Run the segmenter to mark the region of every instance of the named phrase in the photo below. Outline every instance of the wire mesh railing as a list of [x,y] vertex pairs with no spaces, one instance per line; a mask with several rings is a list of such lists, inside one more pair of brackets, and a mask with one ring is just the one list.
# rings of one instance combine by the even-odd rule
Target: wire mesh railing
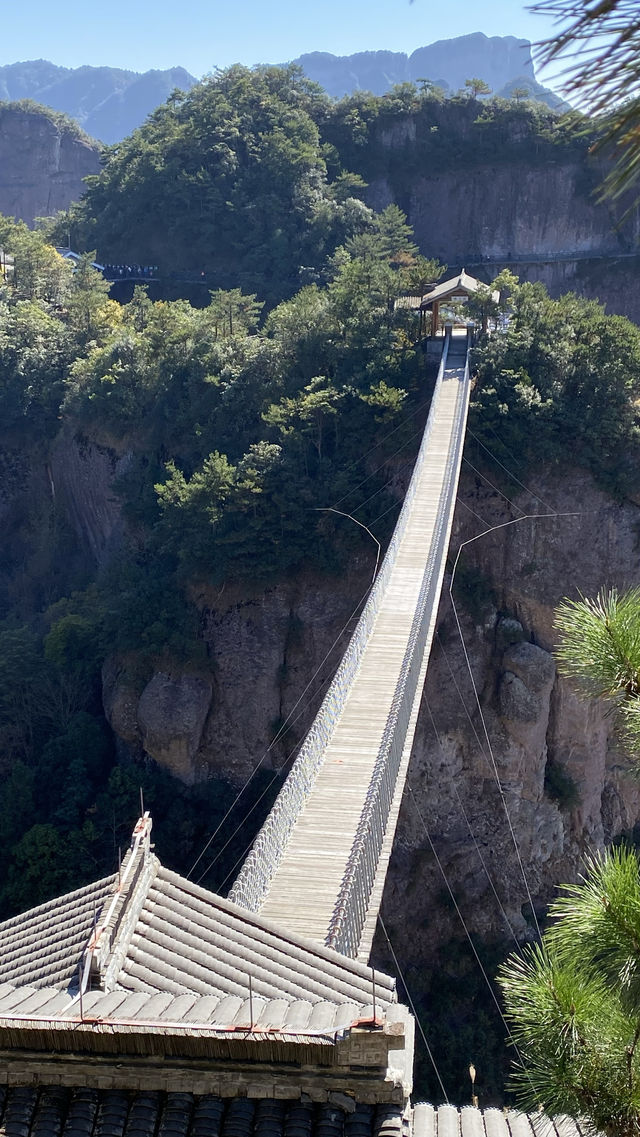
[[[382,564],[345,653],[313,723],[304,740],[290,772],[229,894],[229,899],[251,911],[259,911],[269,891],[273,877],[285,853],[288,840],[296,822],[312,791],[327,748],[344,706],[374,626],[407,524],[433,426],[433,414],[431,410],[399,519]],[[446,365],[448,344],[446,340],[431,407],[435,405]],[[392,793],[386,816],[391,806]]]
[[439,600],[440,559],[443,554],[442,538],[448,527],[456,492],[467,405],[468,362],[466,358],[463,386],[457,404],[451,445],[447,458],[438,516],[402,664],[362,812],[324,944],[352,958],[357,955],[369,909],[369,905],[394,794],[428,638],[432,613]]

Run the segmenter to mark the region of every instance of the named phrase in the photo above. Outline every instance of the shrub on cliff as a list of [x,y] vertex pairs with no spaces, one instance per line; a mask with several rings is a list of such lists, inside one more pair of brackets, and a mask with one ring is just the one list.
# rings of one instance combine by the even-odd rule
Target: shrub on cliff
[[541,284],[524,284],[513,287],[508,324],[482,342],[473,356],[478,383],[471,414],[471,427],[489,449],[498,451],[498,456],[509,465],[508,454],[519,454],[522,469],[536,465],[571,461],[589,470],[604,488],[619,496],[638,482],[639,426],[637,399],[640,394],[640,329],[622,316],[606,316],[603,305],[569,294],[552,301]]

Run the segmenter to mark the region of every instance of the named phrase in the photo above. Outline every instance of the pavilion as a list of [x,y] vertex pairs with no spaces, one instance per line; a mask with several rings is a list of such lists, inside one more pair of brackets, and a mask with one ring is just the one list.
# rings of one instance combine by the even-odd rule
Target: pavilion
[[[500,295],[498,291],[490,289],[488,285],[471,276],[462,268],[460,274],[433,286],[423,297],[420,304],[420,313],[425,313],[430,310],[432,315],[431,330],[432,337],[438,335],[440,324],[440,306],[448,301],[462,299],[467,300],[471,297],[486,297],[487,301],[495,303],[499,301]],[[487,315],[483,312],[482,321],[483,332],[487,330]]]

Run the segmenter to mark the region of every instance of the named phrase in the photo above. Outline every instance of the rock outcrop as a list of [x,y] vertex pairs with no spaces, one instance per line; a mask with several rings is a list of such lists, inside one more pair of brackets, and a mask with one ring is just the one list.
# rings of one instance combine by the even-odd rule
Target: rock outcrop
[[[626,208],[598,200],[597,189],[606,169],[584,158],[484,163],[449,170],[425,169],[406,178],[401,188],[390,175],[371,179],[367,194],[368,203],[378,210],[395,201],[407,214],[423,254],[437,257],[453,271],[463,266],[482,279],[489,280],[507,266],[523,280],[540,280],[554,297],[570,290],[606,302],[608,310],[640,321],[640,290],[630,283],[639,264],[640,210],[636,207],[622,220]],[[425,127],[409,116],[384,132],[383,140],[392,166],[394,154],[419,139],[416,132]]]
[[[532,488],[537,497],[522,493],[513,508],[478,479],[463,480],[451,547],[487,528],[491,531],[464,551],[465,574],[477,577],[472,597],[459,596],[458,607],[473,683],[445,588],[409,773],[415,799],[472,931],[490,940],[505,933],[504,912],[516,936],[527,936],[532,930],[530,899],[541,914],[560,880],[576,879],[585,849],[599,848],[640,819],[640,783],[629,776],[607,705],[580,700],[566,680],[557,676],[552,655],[554,608],[564,595],[593,594],[605,583],[624,586],[635,581],[640,507],[630,501],[620,506],[595,487],[587,474],[569,470],[540,478]],[[338,582],[306,575],[250,596],[230,586],[213,595],[203,585],[197,597],[209,659],[211,686],[178,671],[154,676],[142,693],[116,672],[105,674],[105,707],[113,728],[133,751],[143,750],[189,783],[216,771],[241,785],[258,762],[275,770],[283,765],[310,724],[354,624],[354,609],[366,590],[370,567],[364,558]],[[435,865],[426,858],[423,824],[408,804],[403,808],[385,896],[386,911],[400,938],[408,905],[424,930],[418,943],[402,946],[423,963],[455,926],[455,917],[441,899],[442,883]],[[490,529],[520,515],[521,520],[506,528]],[[273,742],[285,722],[287,733]]]
[[32,224],[37,216],[50,216],[69,207],[71,203],[79,199],[84,189],[84,179],[100,171],[100,149],[98,144],[82,137],[44,110],[28,109],[18,106],[0,105],[0,213]]
[[126,472],[131,462],[131,454],[127,452],[120,455],[107,447],[76,435],[71,431],[63,428],[52,446],[49,470],[53,497],[61,501],[75,532],[79,547],[97,566],[103,566],[120,544],[124,529],[121,511],[121,503],[114,489],[114,481]]
[[[470,670],[466,662],[447,589],[441,602],[438,637],[432,653],[409,776],[419,816],[410,796],[403,807],[385,895],[386,918],[409,966],[426,967],[446,938],[463,935],[457,916],[442,899],[443,882],[424,833],[429,834],[470,932],[488,941],[533,935],[531,899],[540,919],[559,882],[577,879],[584,855],[634,827],[640,817],[640,786],[620,748],[608,704],[579,698],[567,680],[555,674],[553,613],[563,596],[594,595],[603,584],[624,587],[637,582],[637,531],[640,508],[631,501],[619,506],[594,486],[588,475],[567,470],[538,479],[531,488],[540,498],[521,494],[513,508],[478,479],[463,479],[460,498],[466,507],[457,511],[452,547],[486,529],[491,530],[464,551],[465,578],[479,581],[485,596],[459,594],[457,604]],[[407,910],[422,931],[418,940],[405,932]],[[506,528],[490,529],[520,515],[521,520]]]
[[137,720],[145,753],[167,768],[183,781],[190,783],[196,780],[197,773],[194,765],[212,696],[212,685],[207,680],[191,675],[172,676],[158,671],[153,676],[143,690],[137,705]]

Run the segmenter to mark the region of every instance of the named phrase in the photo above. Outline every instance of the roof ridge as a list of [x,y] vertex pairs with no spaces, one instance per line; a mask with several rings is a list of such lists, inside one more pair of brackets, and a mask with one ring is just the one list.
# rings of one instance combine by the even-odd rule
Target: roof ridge
[[147,811],[139,820],[133,832],[131,845],[115,881],[112,898],[100,923],[96,927],[85,949],[82,964],[83,977],[82,981],[83,991],[89,987],[98,988],[107,992],[114,988],[150,887],[160,868],[160,862],[152,853],[150,839],[152,820]]

